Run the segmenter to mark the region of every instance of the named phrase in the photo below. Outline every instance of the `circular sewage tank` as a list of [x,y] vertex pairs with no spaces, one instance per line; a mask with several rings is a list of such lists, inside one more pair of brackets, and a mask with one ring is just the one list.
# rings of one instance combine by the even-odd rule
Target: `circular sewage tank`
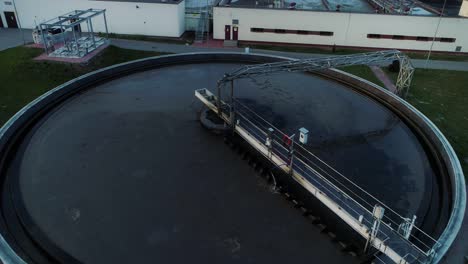
[[[222,75],[247,63],[276,61],[277,57],[235,54],[189,54],[142,60],[91,73],[45,95],[7,124],[2,137],[3,221],[3,235],[13,250],[28,262],[136,263],[161,261],[174,263],[193,262],[261,263],[302,262],[306,259],[314,259],[322,263],[352,263],[358,260],[339,250],[305,218],[278,194],[243,160],[217,137],[202,127],[197,118],[202,104],[194,97],[194,90],[202,88],[215,89],[216,82]],[[236,81],[236,98],[290,135],[302,126],[310,130],[309,147],[323,160],[405,217],[417,216],[417,226],[437,238],[446,226],[452,209],[451,185],[447,178],[451,169],[437,154],[437,150],[414,123],[391,104],[357,89],[346,80],[328,72],[326,77],[308,73],[283,74]]]

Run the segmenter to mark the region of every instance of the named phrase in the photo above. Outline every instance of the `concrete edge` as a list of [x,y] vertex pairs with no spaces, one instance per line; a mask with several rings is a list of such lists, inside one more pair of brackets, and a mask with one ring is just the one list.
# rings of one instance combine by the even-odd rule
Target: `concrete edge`
[[452,146],[436,125],[428,118],[412,105],[385,89],[373,83],[361,78],[337,69],[329,69],[327,75],[335,76],[354,84],[359,85],[359,87],[365,91],[370,92],[385,100],[392,105],[404,110],[404,114],[409,116],[413,121],[417,123],[419,127],[436,147],[446,166],[450,179],[452,195],[452,208],[448,223],[438,240],[440,244],[432,263],[439,263],[447,252],[454,241],[460,230],[462,225],[466,208],[466,184],[462,168],[458,158]]
[[[221,61],[226,62],[230,61],[250,63],[271,62],[283,60],[290,60],[292,58],[254,53],[250,54],[234,52],[196,52],[152,57],[123,63],[107,67],[81,76],[67,82],[43,94],[28,104],[19,111],[0,128],[0,158],[4,157],[13,141],[13,137],[27,127],[30,122],[40,114],[74,94],[90,87],[97,83],[120,77],[137,72],[165,66],[183,63],[197,63]],[[351,84],[361,90],[371,94],[385,101],[389,104],[401,108],[425,132],[440,153],[447,167],[452,189],[452,200],[453,206],[448,223],[439,239],[442,243],[433,263],[438,263],[446,253],[458,234],[463,220],[466,203],[465,179],[460,163],[451,145],[438,128],[425,116],[410,104],[379,86],[356,76],[334,69],[323,71],[324,75],[338,78]],[[25,263],[23,259],[15,253],[1,234],[0,237],[0,260],[4,263]],[[0,169],[4,166],[4,161],[0,159]]]

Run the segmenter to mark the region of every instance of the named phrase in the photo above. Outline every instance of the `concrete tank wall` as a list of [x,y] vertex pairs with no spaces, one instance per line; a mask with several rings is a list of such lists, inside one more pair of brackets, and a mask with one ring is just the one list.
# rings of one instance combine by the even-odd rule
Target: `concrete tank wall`
[[[84,75],[55,88],[41,96],[23,108],[0,129],[0,172],[6,165],[6,157],[14,152],[12,147],[26,128],[44,112],[51,110],[54,106],[76,93],[91,87],[95,84],[136,72],[169,65],[188,63],[200,63],[210,61],[257,63],[274,62],[288,59],[283,57],[253,54],[231,53],[191,53],[187,54],[171,55],[143,59],[112,66]],[[460,228],[463,219],[466,202],[465,182],[460,164],[454,151],[444,136],[431,121],[408,103],[380,87],[358,77],[336,70],[326,70],[323,75],[339,80],[348,84],[353,88],[391,106],[399,111],[401,115],[412,121],[421,133],[430,143],[445,165],[447,178],[443,179],[451,188],[450,198],[452,205],[452,209],[449,221],[443,233],[439,239],[442,247],[437,250],[436,263],[445,254],[455,238]],[[0,254],[0,260],[6,263],[22,263],[20,259],[7,243],[4,238],[0,235],[0,246],[2,250]]]

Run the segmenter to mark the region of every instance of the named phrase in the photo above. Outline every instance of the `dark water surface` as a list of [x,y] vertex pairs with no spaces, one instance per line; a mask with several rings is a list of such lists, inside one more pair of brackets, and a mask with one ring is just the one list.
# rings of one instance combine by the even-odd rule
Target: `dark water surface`
[[[404,122],[390,110],[374,101],[345,87],[344,85],[311,75],[303,74],[287,74],[236,82],[236,97],[287,134],[299,134],[298,129],[304,127],[310,131],[307,148],[330,165],[406,218],[424,211],[419,208],[430,206],[425,200],[435,175],[426,153],[418,139]],[[420,219],[425,215],[418,215]]]
[[[274,193],[258,178],[250,167],[216,137],[201,127],[196,114],[201,105],[194,96],[194,89],[207,88],[213,91],[217,78],[239,65],[218,63],[176,66],[139,73],[109,82],[75,96],[45,117],[28,136],[17,159],[21,196],[29,216],[49,239],[71,255],[86,263],[180,263],[189,261],[197,263],[303,263],[305,259],[318,263],[343,263],[356,261],[340,251],[282,198]],[[405,215],[416,213],[427,194],[426,185],[434,176],[425,153],[411,130],[389,110],[337,83],[304,74],[289,74],[236,82],[237,96],[287,132],[292,134],[302,125],[310,130],[310,147],[324,160]]]

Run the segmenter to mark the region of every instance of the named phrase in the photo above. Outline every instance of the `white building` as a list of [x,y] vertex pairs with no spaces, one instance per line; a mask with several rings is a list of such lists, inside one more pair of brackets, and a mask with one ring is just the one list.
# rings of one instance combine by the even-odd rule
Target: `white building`
[[[16,9],[19,15],[15,16],[15,11],[13,0],[0,1],[0,16],[2,21],[0,26],[7,27],[17,27],[18,21],[23,28],[33,28],[40,23],[71,11],[76,10],[82,10],[91,8],[98,9],[106,9],[106,13],[108,24],[109,33],[128,34],[136,34],[156,36],[175,37],[180,37],[185,31],[185,0],[128,0],[124,1],[116,0],[101,0],[97,1],[89,0],[15,0],[16,5]],[[94,32],[105,32],[104,24],[102,19],[96,18],[93,22]]]
[[[173,37],[180,37],[186,29],[193,30],[199,22],[199,9],[204,6],[213,4],[213,39],[266,43],[289,44],[386,49],[391,48],[405,50],[429,50],[449,52],[468,52],[468,18],[462,16],[468,16],[468,0],[464,1],[459,17],[420,16],[336,12],[332,11],[292,10],[285,8],[248,7],[253,0],[235,0],[246,4],[246,6],[226,5],[230,1],[212,0],[190,0],[186,7],[186,0],[15,0],[19,16],[15,16],[14,0],[0,0],[0,27],[14,27],[19,21],[24,28],[32,28],[44,21],[75,10],[94,8],[106,10],[109,32],[113,33]],[[103,19],[96,19],[93,23],[95,31],[104,31]]]
[[459,13],[459,16],[466,17],[468,17],[468,0],[463,0]]
[[419,16],[372,14],[333,12],[327,12],[296,10],[256,8],[246,8],[222,6],[214,8],[214,39],[220,39],[237,40],[246,42],[302,44],[324,46],[379,48],[392,48],[406,50],[430,50],[435,32],[437,32],[432,50],[451,52],[468,52],[468,19],[463,17],[449,17]]

